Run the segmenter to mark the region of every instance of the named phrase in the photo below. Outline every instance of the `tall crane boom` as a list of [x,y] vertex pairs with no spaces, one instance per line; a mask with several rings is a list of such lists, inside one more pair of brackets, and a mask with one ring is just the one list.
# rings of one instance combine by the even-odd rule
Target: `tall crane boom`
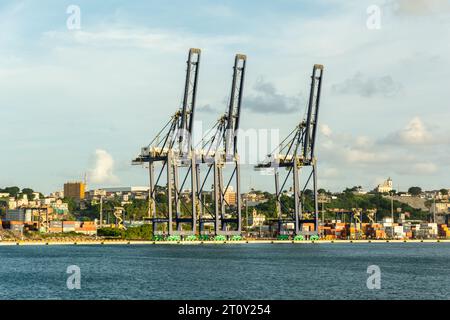
[[201,50],[196,48],[190,48],[188,56],[183,102],[178,129],[179,129],[179,148],[181,153],[184,154],[189,150],[185,150],[187,145],[190,149],[192,146],[190,141],[192,134],[197,90],[198,78],[200,62]]
[[[199,157],[197,167],[201,164],[205,164],[209,167],[206,175],[202,177],[202,181],[198,187],[201,206],[200,211],[199,226],[200,232],[206,232],[204,226],[212,223],[214,226],[214,231],[215,235],[240,236],[242,231],[241,212],[240,185],[240,166],[237,145],[238,132],[241,113],[241,107],[243,96],[246,63],[247,57],[242,54],[236,54],[234,61],[231,91],[229,102],[226,112],[220,116],[216,123],[203,138],[198,153]],[[212,196],[214,203],[213,210],[203,202],[201,194],[206,184],[212,174]],[[236,195],[235,201],[231,202],[226,195],[234,191]],[[232,169],[231,175],[226,169]],[[200,170],[197,175],[200,180]]]
[[[283,141],[279,147],[279,152],[268,155],[267,159],[255,166],[255,169],[272,168],[274,173],[275,178],[276,208],[278,216],[278,230],[280,233],[285,232],[282,226],[294,223],[294,235],[317,236],[318,230],[317,169],[315,155],[315,145],[318,122],[319,107],[321,91],[323,71],[324,69],[322,65],[314,64],[311,80],[310,94],[306,112],[306,118],[302,120],[290,134]],[[294,201],[294,208],[286,207],[281,201],[281,193],[285,188],[290,176],[292,179],[292,185]],[[306,189],[312,184],[312,196],[313,208],[307,209],[304,199]],[[300,176],[307,169],[311,169],[304,183],[301,184]],[[281,168],[285,168],[287,172],[282,184],[280,183]],[[314,225],[314,230],[308,230],[311,223]],[[311,212],[304,212],[305,209]]]
[[323,70],[323,65],[314,64],[311,80],[311,84],[306,123],[305,130],[305,137],[303,155],[306,163],[312,163],[314,156],[317,127],[318,122],[319,108],[321,89]]
[[235,55],[235,61],[233,69],[232,87],[231,90],[229,106],[227,116],[227,121],[224,140],[225,144],[224,150],[227,158],[237,155],[237,137],[239,126],[240,115],[244,84],[245,77],[246,55],[240,54]]
[[[195,234],[197,221],[196,212],[196,207],[198,203],[196,186],[197,186],[195,155],[192,145],[192,137],[199,70],[201,49],[191,48],[188,54],[186,74],[182,105],[160,131],[148,146],[141,148],[141,153],[133,160],[131,164],[141,165],[148,162],[149,178],[149,207],[148,216],[153,225],[153,234],[160,234],[166,232],[170,235],[184,236]],[[157,199],[160,192],[165,194],[166,204],[162,204]],[[190,179],[190,190],[189,195],[181,193]],[[160,166],[159,173],[155,176],[155,165]],[[164,179],[167,186],[160,186]]]

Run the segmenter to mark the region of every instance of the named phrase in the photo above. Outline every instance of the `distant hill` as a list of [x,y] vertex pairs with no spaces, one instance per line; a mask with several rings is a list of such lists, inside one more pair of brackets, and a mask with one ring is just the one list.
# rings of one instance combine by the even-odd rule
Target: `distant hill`
[[[423,211],[427,211],[430,209],[426,207],[425,202],[426,200],[422,198],[418,197],[409,197],[393,196],[393,199],[397,201],[408,205],[416,209],[418,209]],[[391,199],[391,196],[385,196],[385,198]]]

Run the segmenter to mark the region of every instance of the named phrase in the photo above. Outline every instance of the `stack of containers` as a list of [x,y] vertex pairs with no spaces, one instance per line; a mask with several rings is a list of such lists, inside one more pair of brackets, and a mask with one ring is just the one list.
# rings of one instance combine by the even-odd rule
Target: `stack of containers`
[[16,232],[20,232],[22,233],[24,229],[24,222],[20,221],[11,221],[9,222],[10,226],[10,230]]
[[335,234],[336,238],[341,238],[341,239],[346,237],[346,234],[345,223],[337,222],[335,226]]
[[62,227],[63,227],[62,221],[50,221],[50,223],[49,232],[54,233],[62,233],[63,231]]
[[404,231],[403,226],[395,225],[394,228],[394,234],[396,238],[405,238],[405,234]]
[[376,231],[381,229],[381,225],[379,224],[375,224],[375,223],[373,224],[369,224],[367,225],[365,230],[365,234],[367,238],[377,238],[377,236]]
[[439,224],[439,236],[442,237],[446,238],[450,238],[450,231],[448,227],[449,226],[445,224],[441,224],[440,226]]
[[388,238],[394,237],[394,238],[396,237],[395,232],[395,226],[391,225],[392,226],[385,226],[384,229],[385,233]]
[[375,229],[375,238],[378,239],[385,239],[387,238],[386,233],[386,231],[378,228],[379,229]]
[[96,234],[97,230],[97,228],[95,222],[91,221],[87,221],[85,222],[80,222],[75,225],[75,232],[79,233],[88,234]]
[[403,225],[404,237],[408,239],[411,239],[413,236],[412,231],[412,227],[410,223],[404,223]]
[[315,223],[303,223],[302,226],[302,231],[313,231],[315,227],[314,224]]
[[431,236],[436,237],[438,234],[438,227],[437,223],[428,223],[428,226],[430,229]]
[[368,236],[368,232],[370,228],[370,224],[368,223],[362,223],[362,230],[361,230],[363,235],[364,235],[365,238],[369,237]]
[[418,226],[416,226],[416,237],[421,238],[430,238],[435,237],[438,235],[438,231],[437,224],[435,223],[423,223]]
[[331,227],[329,226],[319,226],[319,230],[322,234],[326,235],[330,235],[331,233]]
[[334,240],[336,238],[335,235],[335,229],[333,229],[333,225],[326,225],[321,227],[321,231],[324,236],[325,239],[328,240]]
[[75,221],[63,221],[62,228],[64,233],[65,232],[75,232]]

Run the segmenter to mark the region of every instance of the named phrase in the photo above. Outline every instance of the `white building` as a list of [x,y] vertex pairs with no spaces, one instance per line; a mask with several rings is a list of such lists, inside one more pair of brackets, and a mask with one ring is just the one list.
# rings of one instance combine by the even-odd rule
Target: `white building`
[[10,197],[8,203],[8,208],[13,210],[17,208],[17,203],[14,197]]
[[14,197],[10,197],[9,200],[9,209],[15,209],[19,207],[27,206],[29,205],[29,201],[27,195],[23,193],[22,198],[16,200]]
[[63,199],[64,197],[64,192],[62,191],[57,191],[52,193],[51,192],[50,197],[51,197],[59,199]]
[[129,187],[121,187],[103,188],[103,189],[107,194],[111,194],[132,193],[147,192],[148,194],[149,188],[149,187],[136,186],[133,186]]
[[251,221],[250,220],[252,229],[253,228],[255,227],[259,227],[263,225],[264,225],[266,218],[263,214],[258,214],[255,208],[254,208],[252,212]]
[[376,187],[376,191],[380,193],[388,193],[392,191],[393,189],[393,183],[391,178],[389,178],[386,180],[381,184],[380,184]]
[[450,203],[448,202],[435,202],[437,203],[433,203],[430,209],[431,214],[432,213],[443,214],[450,214]]

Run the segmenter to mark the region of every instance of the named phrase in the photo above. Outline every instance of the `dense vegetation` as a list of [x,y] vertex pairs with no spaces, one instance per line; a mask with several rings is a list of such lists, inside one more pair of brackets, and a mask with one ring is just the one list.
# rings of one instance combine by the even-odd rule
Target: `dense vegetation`
[[[23,195],[27,195],[27,198],[32,201],[33,197],[34,190],[30,188],[26,188],[20,189],[20,188],[16,186],[13,186],[11,187],[0,188],[0,193],[7,193],[12,197],[23,197]],[[42,198],[44,197],[42,193],[39,193],[39,197]]]
[[[326,219],[334,219],[334,214],[331,209],[342,209],[350,211],[352,208],[373,209],[377,208],[377,215],[378,219],[391,215],[391,201],[382,195],[377,193],[371,194],[355,194],[349,189],[343,192],[343,193],[336,195],[336,199],[331,199],[330,194],[326,195],[330,198],[329,202],[323,204]],[[267,202],[257,205],[256,208],[258,212],[263,214],[268,218],[275,218],[276,207],[275,196],[269,193],[263,193],[268,200]],[[397,201],[393,202],[395,212],[398,208],[403,213],[410,212],[410,219],[416,219],[425,220],[429,217],[429,212],[423,212],[408,205]],[[293,212],[294,208],[294,198],[286,195],[281,195],[282,213]],[[313,211],[312,191],[305,189],[303,209],[306,213]],[[325,190],[320,190],[320,193],[326,194]],[[322,204],[319,204],[319,210],[322,210]]]
[[130,227],[126,229],[107,228],[98,229],[97,235],[110,238],[117,238],[131,240],[150,240],[152,237],[152,225],[146,224],[141,226],[135,227]]

